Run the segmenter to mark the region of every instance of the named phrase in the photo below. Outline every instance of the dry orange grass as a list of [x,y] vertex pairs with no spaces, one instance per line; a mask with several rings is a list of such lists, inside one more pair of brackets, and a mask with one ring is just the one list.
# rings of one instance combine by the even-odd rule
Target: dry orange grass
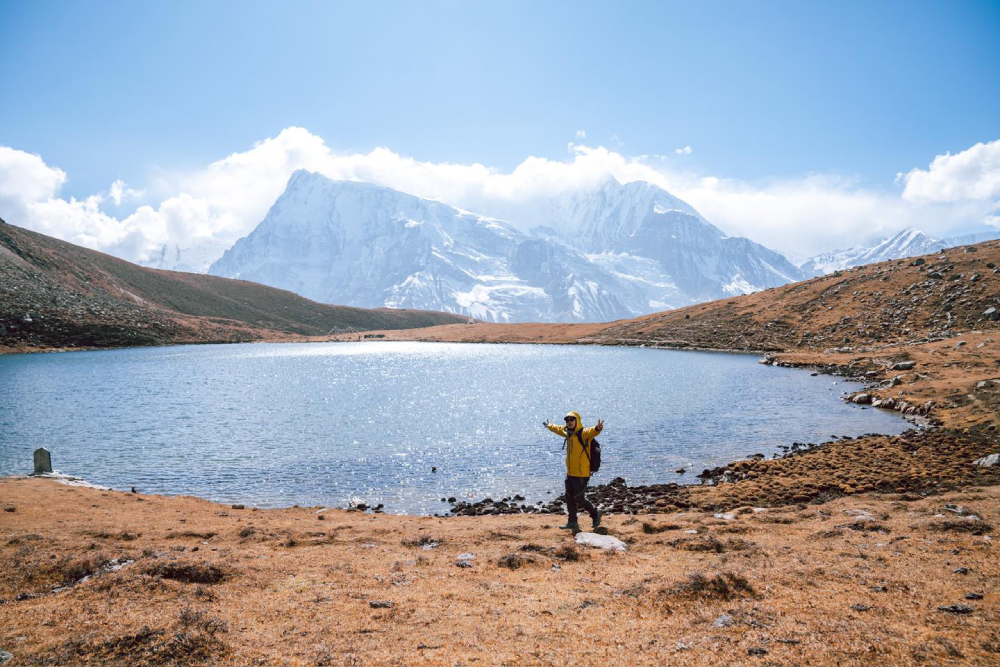
[[[559,516],[429,518],[308,509],[238,510],[188,497],[172,498],[68,487],[43,480],[0,480],[0,499],[15,511],[0,514],[0,648],[15,654],[13,665],[459,665],[753,664],[996,664],[1000,659],[1000,572],[992,528],[1000,522],[1000,486],[908,501],[861,495],[816,505],[758,511],[737,508],[730,522],[700,511],[606,519],[610,532],[630,544],[628,553],[614,554],[575,546],[570,535],[556,528]],[[945,504],[961,504],[980,518],[977,522],[945,509]],[[49,591],[93,571],[98,575],[60,592]],[[100,574],[102,563],[136,561],[115,572]],[[938,608],[965,604],[972,613],[939,612]],[[456,565],[462,553],[475,553],[471,568]]]

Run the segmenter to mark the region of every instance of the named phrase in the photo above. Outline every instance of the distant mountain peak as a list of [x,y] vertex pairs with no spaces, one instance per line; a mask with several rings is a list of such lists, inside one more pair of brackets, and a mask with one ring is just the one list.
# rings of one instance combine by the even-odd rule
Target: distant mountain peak
[[951,247],[1000,238],[1000,232],[983,232],[942,239],[933,238],[917,228],[909,226],[869,247],[856,247],[836,250],[810,258],[799,267],[803,273],[810,277],[822,275],[856,266],[932,253]]

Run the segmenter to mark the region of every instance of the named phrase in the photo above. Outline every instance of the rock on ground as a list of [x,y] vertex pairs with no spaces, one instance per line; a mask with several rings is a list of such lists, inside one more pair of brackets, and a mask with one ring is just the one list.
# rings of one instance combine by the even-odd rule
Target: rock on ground
[[612,536],[586,532],[581,532],[576,534],[575,540],[577,544],[603,549],[623,552],[627,550],[626,544],[620,540]]
[[1000,453],[994,453],[982,458],[976,460],[974,463],[979,466],[988,467],[992,467],[1000,464]]

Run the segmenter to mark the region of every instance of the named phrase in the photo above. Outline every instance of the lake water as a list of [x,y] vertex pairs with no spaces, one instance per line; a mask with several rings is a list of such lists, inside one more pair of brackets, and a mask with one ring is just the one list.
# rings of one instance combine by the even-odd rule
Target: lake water
[[568,410],[579,410],[586,426],[604,418],[604,464],[592,484],[623,476],[629,483],[694,482],[699,471],[759,452],[768,456],[794,441],[822,443],[834,436],[903,432],[910,424],[893,414],[843,403],[840,393],[858,386],[836,378],[758,364],[755,356],[610,347],[369,342],[363,343],[210,345],[51,354],[0,356],[0,474],[30,473],[33,449],[43,446],[51,450],[55,469],[117,490],[136,486],[142,492],[193,495],[256,506],[384,504],[388,512],[446,512],[442,497],[474,498],[524,495],[529,501],[546,500],[561,492],[564,470],[562,440],[542,427],[545,417],[560,420]]

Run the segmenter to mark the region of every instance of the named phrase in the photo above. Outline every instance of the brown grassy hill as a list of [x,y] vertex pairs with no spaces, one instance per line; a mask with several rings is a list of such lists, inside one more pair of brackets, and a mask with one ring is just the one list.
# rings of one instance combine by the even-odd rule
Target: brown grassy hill
[[393,338],[472,342],[592,343],[763,352],[871,352],[889,345],[916,344],[949,338],[971,330],[997,331],[1000,327],[1000,241],[991,241],[919,257],[868,265],[748,295],[719,300],[627,320],[601,324],[496,324],[452,325],[392,334]]
[[972,329],[999,329],[1000,290],[1000,242],[992,241],[980,244],[955,248],[918,258],[891,261],[859,267],[749,295],[706,303],[610,325],[596,335],[593,340],[667,345],[673,347],[699,347],[754,351],[823,350],[849,347],[870,350],[889,344],[928,342]]
[[26,347],[99,347],[194,342],[237,342],[293,336],[319,336],[337,332],[418,327],[465,321],[465,317],[442,313],[411,310],[367,309],[319,304],[286,291],[248,282],[205,275],[150,269],[8,224],[0,220],[0,346],[18,349]]

